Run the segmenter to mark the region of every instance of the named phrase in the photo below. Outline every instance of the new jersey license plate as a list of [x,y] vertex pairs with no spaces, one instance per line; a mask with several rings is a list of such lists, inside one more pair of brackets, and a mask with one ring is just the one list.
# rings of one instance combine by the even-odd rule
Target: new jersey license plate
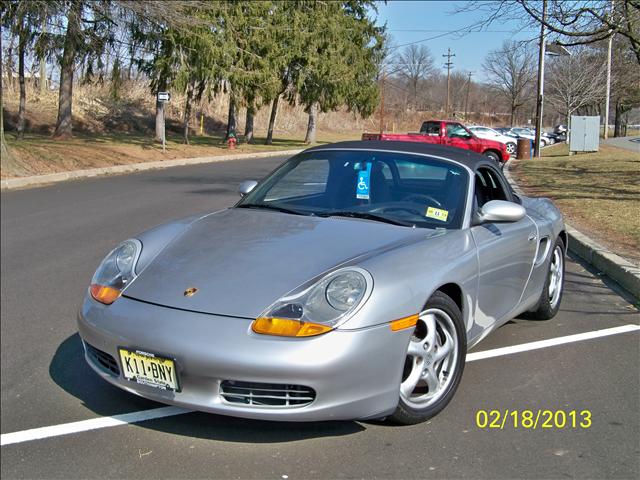
[[126,379],[137,383],[154,387],[166,390],[179,390],[177,374],[174,360],[158,356],[154,354],[137,350],[136,351],[120,348],[119,353],[123,374]]

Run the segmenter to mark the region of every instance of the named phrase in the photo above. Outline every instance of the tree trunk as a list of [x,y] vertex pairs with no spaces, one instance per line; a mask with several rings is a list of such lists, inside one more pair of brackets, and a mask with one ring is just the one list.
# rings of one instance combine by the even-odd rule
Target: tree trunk
[[17,135],[20,140],[24,137],[26,104],[26,97],[24,64],[25,58],[25,47],[26,35],[24,31],[24,19],[21,19],[21,32],[19,36],[18,57],[18,64],[19,86],[20,91],[19,98],[19,106],[17,126]]
[[617,99],[615,106],[615,118],[614,133],[614,137],[618,137],[622,136],[622,113],[621,102]]
[[232,134],[236,138],[237,122],[237,114],[236,103],[232,94],[230,98],[228,114],[228,119],[225,140],[228,140]]
[[39,62],[39,82],[40,96],[43,97],[45,96],[47,88],[46,65],[46,61],[43,57]]
[[310,105],[308,112],[309,116],[308,121],[308,125],[304,143],[307,144],[316,144],[316,131],[317,123],[318,105],[316,101]]
[[245,126],[245,135],[244,133],[246,143],[252,144],[254,141],[254,126],[255,106],[252,100],[247,106]]
[[155,140],[158,142],[162,142],[163,138],[164,130],[166,128],[164,124],[164,115],[165,103],[160,101],[156,100],[156,105],[155,128]]
[[13,69],[13,54],[14,38],[15,37],[11,36],[9,45],[7,50],[6,61],[6,65],[7,85],[12,93],[13,91],[14,84]]
[[72,136],[72,98],[74,67],[79,30],[80,5],[74,2],[70,8],[67,17],[67,30],[65,35],[63,55],[60,64],[60,78],[59,97],[58,114],[54,134],[54,138],[63,138]]
[[[157,91],[156,94],[156,104],[155,127],[155,140],[158,142],[162,142],[165,127],[164,122],[164,118],[165,103],[157,100]],[[163,76],[158,83],[158,87],[159,91],[165,91],[167,86],[166,80]]]
[[517,106],[513,104],[511,106],[510,122],[510,126],[513,127],[515,122],[515,118],[517,109]]
[[[47,88],[46,67],[46,60],[44,56],[39,59],[39,84],[40,96],[43,97],[46,93]],[[42,35],[46,35],[47,29],[46,31],[47,25],[46,20],[43,20],[42,27]]]
[[265,143],[267,145],[271,145],[273,141],[273,132],[275,124],[277,112],[279,97],[279,93],[273,100],[272,105],[269,122],[267,135]]
[[183,136],[185,144],[189,145],[189,122],[191,114],[191,102],[193,95],[193,84],[191,80],[188,84],[187,89],[185,103],[185,108],[183,122]]

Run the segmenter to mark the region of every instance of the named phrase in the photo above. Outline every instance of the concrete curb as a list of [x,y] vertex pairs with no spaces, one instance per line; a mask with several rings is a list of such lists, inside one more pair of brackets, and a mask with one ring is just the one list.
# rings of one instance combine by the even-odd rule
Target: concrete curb
[[[640,300],[640,268],[624,258],[612,252],[586,235],[567,224],[565,224],[569,240],[568,244],[569,251],[576,255],[613,280],[632,295],[635,299]],[[510,173],[511,160],[505,165],[504,174],[513,187],[516,193],[523,194],[521,189],[514,180]]]
[[286,155],[293,155],[301,152],[305,149],[297,149],[295,150],[287,150],[264,152],[225,155],[205,157],[186,158],[162,161],[146,162],[108,167],[79,170],[4,180],[0,181],[0,190],[6,190],[39,186],[71,180],[107,175],[120,174],[181,166],[237,160],[264,158]]

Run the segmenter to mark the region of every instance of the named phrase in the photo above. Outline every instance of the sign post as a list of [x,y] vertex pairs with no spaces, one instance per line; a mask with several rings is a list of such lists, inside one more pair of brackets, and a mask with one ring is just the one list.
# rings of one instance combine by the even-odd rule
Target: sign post
[[170,92],[160,92],[160,90],[157,94],[157,101],[163,103],[162,115],[163,117],[162,135],[163,153],[165,153],[166,149],[166,134],[165,111],[166,105],[170,100]]

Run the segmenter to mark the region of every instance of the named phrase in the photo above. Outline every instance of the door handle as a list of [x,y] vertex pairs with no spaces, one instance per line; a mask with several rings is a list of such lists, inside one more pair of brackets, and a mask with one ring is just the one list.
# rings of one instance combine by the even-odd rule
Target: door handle
[[532,232],[529,235],[528,240],[529,242],[534,241],[538,238],[537,237],[536,233]]

